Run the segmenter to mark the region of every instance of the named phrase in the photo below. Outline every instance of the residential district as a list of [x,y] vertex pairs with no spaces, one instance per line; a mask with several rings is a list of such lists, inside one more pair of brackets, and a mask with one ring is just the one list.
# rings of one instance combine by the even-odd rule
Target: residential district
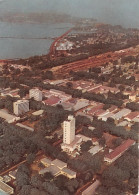
[[0,194],[29,195],[120,195],[131,195],[138,194],[138,142],[139,108],[139,41],[138,37],[139,33],[138,29],[124,29],[119,26],[113,26],[109,25],[88,23],[87,27],[83,22],[82,27],[76,27],[55,40],[51,47],[49,55],[31,57],[27,59],[5,60],[0,60]]

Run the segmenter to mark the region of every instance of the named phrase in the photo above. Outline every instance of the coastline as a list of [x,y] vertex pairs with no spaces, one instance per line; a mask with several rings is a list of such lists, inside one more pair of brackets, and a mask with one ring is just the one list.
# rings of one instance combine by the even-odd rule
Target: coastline
[[[67,35],[74,29],[72,28],[71,28],[63,34],[58,37],[52,39],[54,39],[54,40],[51,45],[49,49],[49,52],[45,54],[44,55],[44,56],[49,55],[53,55],[55,52],[55,47],[58,41],[59,41],[65,37]],[[3,63],[7,63],[12,61],[21,60],[26,60],[32,57],[33,57],[35,56],[31,56],[28,58],[24,58],[26,59],[20,58],[6,59],[0,59],[0,64]]]

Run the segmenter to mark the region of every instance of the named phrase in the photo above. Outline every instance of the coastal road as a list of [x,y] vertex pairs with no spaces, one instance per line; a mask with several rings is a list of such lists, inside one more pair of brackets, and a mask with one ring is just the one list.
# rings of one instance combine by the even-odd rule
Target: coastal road
[[52,44],[50,48],[49,53],[50,55],[54,55],[55,53],[56,46],[58,42],[70,33],[73,29],[72,27],[71,29],[70,29],[62,35],[56,38],[54,42]]

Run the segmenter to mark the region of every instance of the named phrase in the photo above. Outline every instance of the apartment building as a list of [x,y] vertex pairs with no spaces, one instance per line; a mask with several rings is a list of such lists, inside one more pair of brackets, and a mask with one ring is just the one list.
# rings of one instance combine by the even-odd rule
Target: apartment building
[[67,144],[71,144],[72,142],[75,138],[75,118],[72,116],[68,116],[68,120],[64,121],[63,128],[63,143]]
[[38,101],[42,101],[42,91],[41,91],[38,89],[31,89],[29,92],[29,96],[30,98],[34,98],[34,100]]
[[27,100],[18,100],[18,101],[13,103],[14,114],[18,116],[23,114],[29,111],[29,101]]

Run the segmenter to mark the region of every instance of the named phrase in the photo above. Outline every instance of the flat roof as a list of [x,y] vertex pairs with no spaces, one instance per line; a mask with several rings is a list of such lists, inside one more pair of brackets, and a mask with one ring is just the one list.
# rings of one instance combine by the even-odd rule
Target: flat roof
[[8,194],[4,192],[0,189],[0,195],[8,195]]
[[61,171],[58,167],[54,165],[50,165],[49,167],[45,168],[46,173],[47,172],[49,172],[54,176],[55,176],[61,172]]
[[103,148],[104,147],[97,145],[95,146],[89,150],[89,153],[94,154],[98,153],[99,151],[103,149]]
[[13,120],[17,118],[15,115],[13,115],[9,114],[6,110],[2,109],[0,111],[0,117],[6,120],[7,122]]
[[74,171],[73,171],[70,169],[66,167],[62,169],[62,173],[63,172],[69,175],[73,176],[77,173]]
[[0,187],[1,191],[2,191],[9,194],[13,194],[12,191],[13,193],[13,188],[8,185],[5,183],[1,181],[0,182]]
[[56,166],[61,169],[64,169],[62,168],[67,167],[67,163],[64,162],[58,159],[54,159],[56,160],[53,160],[51,164]]
[[35,130],[32,128],[27,126],[20,123],[17,123],[16,125],[22,128],[24,128],[28,130],[33,132]]
[[41,158],[41,163],[44,164],[51,165],[52,161],[53,160],[51,160],[46,157],[42,159]]
[[38,116],[43,114],[44,110],[39,110],[37,111],[32,113],[32,115]]

